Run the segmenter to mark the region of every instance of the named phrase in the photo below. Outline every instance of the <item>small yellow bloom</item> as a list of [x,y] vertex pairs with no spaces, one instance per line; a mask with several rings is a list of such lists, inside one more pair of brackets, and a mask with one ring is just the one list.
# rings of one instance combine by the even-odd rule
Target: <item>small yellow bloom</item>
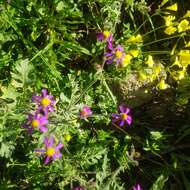
[[164,31],[167,35],[171,35],[175,33],[177,29],[177,28],[172,26],[168,26]]
[[189,21],[188,21],[185,19],[181,21],[178,26],[178,30],[179,34],[181,32],[187,31],[186,30],[190,29],[189,25]]
[[64,138],[68,143],[70,141],[72,137],[71,136],[70,134],[66,134],[65,133]]
[[137,36],[132,36],[126,41],[129,43],[142,43],[143,41],[142,37],[139,33]]
[[175,20],[175,16],[170,15],[168,16],[163,16],[164,21],[165,19],[165,24],[166,26],[170,26],[173,25],[173,21]]
[[184,67],[187,67],[190,63],[190,50],[181,50],[179,53],[179,60],[180,64]]
[[103,35],[106,39],[110,36],[110,32],[109,31],[105,31],[104,30]]
[[167,89],[168,87],[168,83],[167,85],[164,79],[160,79],[162,80],[157,84],[157,88],[161,90]]
[[123,57],[122,62],[122,66],[124,67],[128,65],[128,63],[129,65],[131,60],[133,57],[129,54],[127,54]]
[[149,67],[153,67],[154,63],[153,57],[150,55],[148,55],[148,58],[146,62],[145,62]]
[[190,10],[187,10],[186,15],[185,13],[184,18],[189,18],[190,16]]
[[138,57],[139,53],[139,50],[130,50],[129,53],[130,54],[134,57]]
[[174,4],[165,8],[166,10],[177,11],[178,9],[177,3]]

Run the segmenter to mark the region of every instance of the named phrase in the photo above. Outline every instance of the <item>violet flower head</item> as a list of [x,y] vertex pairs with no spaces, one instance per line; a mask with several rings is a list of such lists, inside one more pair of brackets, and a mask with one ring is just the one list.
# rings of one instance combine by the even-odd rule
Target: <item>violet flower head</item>
[[133,190],[142,190],[142,187],[141,189],[140,184],[136,184],[133,188]]
[[24,128],[28,129],[28,132],[31,134],[32,133],[34,129],[39,129],[42,133],[47,132],[48,128],[46,126],[48,125],[48,121],[47,117],[44,116],[40,114],[36,113],[33,115],[34,114],[29,114],[28,116],[28,120],[27,124],[24,124],[23,127]]
[[115,60],[117,66],[120,62],[122,62],[123,59],[125,55],[123,48],[121,45],[118,45],[115,49],[114,47],[113,49],[111,44],[110,47],[108,50],[104,55],[106,59],[106,62],[109,64],[113,63]]
[[128,113],[130,113],[130,109],[127,107],[123,105],[120,105],[119,108],[120,113],[119,114],[113,113],[112,116],[113,117],[112,122],[114,123],[118,123],[120,127],[124,126],[125,124],[130,125],[131,125],[132,121],[132,118],[130,114]]
[[51,160],[59,159],[63,156],[62,155],[60,151],[60,149],[64,146],[62,145],[64,144],[60,143],[56,145],[55,144],[54,139],[51,135],[48,139],[48,137],[45,137],[44,141],[45,147],[45,149],[37,149],[34,151],[40,155],[45,155],[46,157],[44,161],[44,164],[48,164]]
[[115,48],[114,52],[116,64],[117,65],[122,61],[125,55],[123,48],[121,45],[119,45]]
[[81,119],[85,119],[90,116],[92,115],[92,111],[90,107],[85,105],[85,107],[84,105],[80,112],[80,117]]
[[48,112],[52,112],[54,111],[55,101],[53,96],[48,94],[48,93],[47,89],[42,89],[41,94],[41,96],[34,95],[32,98],[32,101],[37,103],[39,107],[38,108],[39,111],[43,111],[47,116]]

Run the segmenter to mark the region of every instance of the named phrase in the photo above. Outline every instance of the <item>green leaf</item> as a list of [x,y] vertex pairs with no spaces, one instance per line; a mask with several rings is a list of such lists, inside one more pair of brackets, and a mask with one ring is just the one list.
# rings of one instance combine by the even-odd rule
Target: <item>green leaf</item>
[[150,190],[162,190],[165,184],[165,183],[168,179],[168,177],[164,176],[166,175],[161,174],[154,183],[152,187],[151,186]]

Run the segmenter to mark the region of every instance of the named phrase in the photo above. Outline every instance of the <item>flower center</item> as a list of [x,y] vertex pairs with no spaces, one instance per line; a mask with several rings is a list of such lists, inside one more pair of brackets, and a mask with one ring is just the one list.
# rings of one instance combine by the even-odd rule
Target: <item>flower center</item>
[[47,98],[42,98],[41,103],[41,104],[43,107],[47,107],[51,102],[51,100]]
[[106,39],[110,36],[110,32],[109,31],[105,31],[104,30],[103,35]]
[[48,154],[46,155],[50,157],[53,156],[55,153],[55,149],[51,147],[47,148],[46,154]]
[[88,113],[86,111],[82,110],[81,113],[82,116],[84,117],[88,115]]
[[122,52],[118,50],[115,52],[116,59],[117,57],[118,59],[122,57]]
[[35,128],[39,127],[39,121],[37,120],[32,120],[32,123],[31,124],[33,128]]
[[122,113],[121,115],[121,119],[124,120],[126,120],[128,116],[126,113]]

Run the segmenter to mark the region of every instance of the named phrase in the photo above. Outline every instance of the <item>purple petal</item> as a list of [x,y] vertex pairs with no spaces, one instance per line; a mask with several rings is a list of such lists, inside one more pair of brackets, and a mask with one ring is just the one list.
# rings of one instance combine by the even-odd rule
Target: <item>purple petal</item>
[[119,44],[116,48],[116,50],[118,50],[122,52],[123,52],[123,47],[120,45]]
[[40,125],[39,130],[44,133],[48,131],[48,128],[44,127],[45,126],[41,126]]
[[56,153],[56,158],[59,158],[59,160],[62,156],[63,155],[59,152]]
[[99,41],[103,41],[104,37],[102,32],[98,32],[97,35],[98,42]]
[[47,150],[41,149],[35,149],[34,152],[41,153],[43,153]]
[[48,119],[46,117],[42,116],[39,118],[40,125],[44,125],[43,126],[48,124]]
[[49,138],[49,145],[51,148],[54,144],[54,138],[55,137],[51,136]]
[[44,162],[44,164],[48,164],[50,160],[50,158],[51,157],[47,156]]
[[47,89],[42,89],[42,91],[41,92],[43,97],[45,97],[49,94],[48,93]]
[[63,145],[64,144],[60,143],[55,147],[56,152],[57,151],[63,147]]
[[44,143],[46,147],[49,147],[49,141],[48,137],[45,137],[44,139]]
[[125,121],[123,120],[121,120],[119,124],[120,128],[121,127],[124,125]]
[[131,110],[124,105],[120,105],[119,108],[119,109],[121,113],[126,113],[127,115],[130,111]]
[[132,121],[132,118],[129,114],[126,120],[129,125],[131,125]]
[[119,118],[121,116],[119,114],[113,113],[110,115],[115,118]]
[[40,102],[41,101],[41,97],[36,95],[33,95],[32,98],[32,102]]

